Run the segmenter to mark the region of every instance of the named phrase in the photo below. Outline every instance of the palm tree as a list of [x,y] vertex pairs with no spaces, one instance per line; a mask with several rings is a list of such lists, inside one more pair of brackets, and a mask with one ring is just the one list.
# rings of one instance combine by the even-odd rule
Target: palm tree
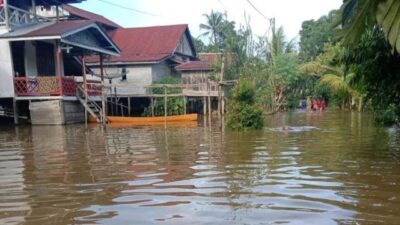
[[366,30],[376,25],[382,28],[386,38],[394,49],[400,52],[400,31],[399,27],[400,21],[400,1],[396,0],[345,0],[341,7],[341,13],[342,15],[341,22],[344,29],[344,42],[346,45],[357,43]]
[[205,31],[202,35],[206,36],[210,35],[210,41],[216,46],[219,42],[220,37],[221,39],[222,26],[225,19],[225,17],[222,13],[218,12],[214,12],[213,9],[210,14],[206,14],[202,15],[205,16],[207,20],[205,24],[200,24],[200,29]]

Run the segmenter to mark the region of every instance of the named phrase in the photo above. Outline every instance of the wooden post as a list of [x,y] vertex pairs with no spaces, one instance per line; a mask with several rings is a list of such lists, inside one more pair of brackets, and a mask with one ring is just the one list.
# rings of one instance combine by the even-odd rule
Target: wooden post
[[35,0],[31,0],[32,5],[32,9],[34,16],[35,20],[37,18],[36,5],[36,1]]
[[223,113],[223,108],[222,103],[223,105],[222,98],[222,83],[224,74],[225,60],[225,55],[223,55],[222,58],[222,63],[221,67],[220,78],[218,84],[218,113],[219,125],[221,129],[223,126],[223,119],[222,121]]
[[56,21],[59,21],[59,6],[57,3],[56,8]]
[[204,96],[203,99],[203,115],[205,116],[207,113],[207,105],[206,96]]
[[114,104],[115,104],[114,108],[115,110],[114,115],[118,116],[118,111],[117,96],[117,90],[115,86],[114,89]]
[[56,58],[56,74],[58,82],[59,90],[60,97],[61,96],[63,96],[62,76],[62,65],[61,67],[62,59],[62,53],[61,46],[59,42],[58,43],[57,41],[55,50]]
[[167,124],[168,108],[167,107],[167,88],[168,87],[164,86],[164,115],[165,127]]
[[129,97],[127,98],[128,102],[128,116],[131,116],[131,98]]
[[3,4],[4,10],[4,15],[6,28],[9,32],[11,30],[10,25],[9,19],[8,4],[8,0],[4,0]]
[[87,85],[86,74],[85,60],[83,54],[83,52],[81,58],[82,67],[82,71],[83,81],[85,97],[85,123],[86,127],[88,123],[88,113],[87,109],[88,97]]
[[154,99],[155,98],[151,97],[151,109],[152,117],[154,117]]
[[13,106],[14,120],[14,124],[17,125],[19,124],[19,118],[18,120],[19,115],[18,114],[18,109],[17,102],[14,97],[13,102]]
[[121,100],[121,115],[124,116],[124,110],[123,105],[124,107],[122,99]]
[[103,54],[100,54],[100,73],[101,77],[102,93],[102,99],[101,97],[102,103],[102,119],[102,125],[105,125],[106,123],[106,97],[104,92],[106,91],[104,85],[104,73],[103,58]]
[[210,88],[211,89],[209,81],[207,82],[208,84],[208,109],[209,119],[211,122],[211,116],[212,112],[211,105],[211,95],[210,90],[211,92]]
[[187,114],[187,97],[185,96],[183,97],[184,103],[183,107],[184,105],[184,109],[182,110],[184,110],[184,114]]

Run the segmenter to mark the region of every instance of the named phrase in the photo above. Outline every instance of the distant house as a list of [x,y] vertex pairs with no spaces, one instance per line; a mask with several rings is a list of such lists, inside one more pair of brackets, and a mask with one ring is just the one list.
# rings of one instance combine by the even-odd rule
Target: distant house
[[[217,70],[222,60],[222,54],[218,53],[199,53],[198,56],[199,60],[191,61],[182,64],[175,67],[176,71],[179,72],[182,79],[182,83],[188,87],[183,89],[184,94],[188,96],[197,96],[206,95],[217,96],[217,82],[210,78],[214,78],[217,74]],[[210,93],[207,92],[210,91]]]
[[[119,67],[122,72],[121,76],[112,80],[113,83],[124,83],[133,84],[137,86],[145,86],[150,85],[155,81],[159,80],[166,76],[179,76],[175,69],[176,66],[195,59],[196,57],[196,51],[187,25],[170,25],[168,26],[140,27],[141,28],[118,28],[114,30],[110,30],[109,34],[113,40],[121,50],[121,55],[118,57],[111,57],[105,61],[106,72],[114,73]],[[135,95],[146,94],[145,88],[121,88],[117,91],[119,95]],[[88,65],[96,73],[99,67],[99,63],[97,59],[88,59]]]

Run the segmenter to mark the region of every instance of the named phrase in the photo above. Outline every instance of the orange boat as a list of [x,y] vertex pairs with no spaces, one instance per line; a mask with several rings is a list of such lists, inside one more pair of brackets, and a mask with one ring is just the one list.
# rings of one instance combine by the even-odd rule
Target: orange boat
[[[152,117],[125,117],[107,116],[107,119],[108,123],[112,124],[116,123],[121,124],[144,125],[146,125],[161,124],[165,122],[165,118],[164,116]],[[167,122],[182,122],[197,121],[198,117],[198,114],[188,114],[184,115],[168,116],[166,118]],[[93,118],[90,118],[90,122],[95,122],[95,120],[93,121]]]

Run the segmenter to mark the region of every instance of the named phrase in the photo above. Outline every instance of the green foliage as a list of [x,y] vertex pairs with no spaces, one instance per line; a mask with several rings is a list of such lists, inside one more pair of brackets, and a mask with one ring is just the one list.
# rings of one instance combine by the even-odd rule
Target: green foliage
[[[184,101],[182,97],[168,97],[167,100],[167,114],[170,115],[180,115],[184,113]],[[162,98],[155,98],[154,101],[154,112],[155,116],[163,116],[165,111],[164,110],[164,99]],[[155,84],[179,84],[181,83],[181,79],[175,77],[169,76],[155,82]],[[181,89],[179,88],[167,88],[167,93],[170,94],[176,94],[181,93]],[[153,90],[153,94],[164,94],[164,88],[154,88]],[[145,109],[144,114],[145,116],[149,116],[152,114],[151,107],[152,106],[150,106]]]
[[[378,118],[380,115],[388,115],[388,113],[382,113],[389,111],[390,116],[394,111],[398,119],[400,116],[400,57],[398,53],[393,53],[391,45],[386,41],[385,36],[381,29],[377,28],[373,28],[365,33],[361,39],[359,44],[352,49],[346,58],[346,62],[352,69],[354,73],[353,83],[366,94],[366,98],[371,100],[372,108],[378,113],[376,113],[379,122],[381,119]],[[394,110],[389,109],[393,107],[397,108]],[[386,122],[382,124],[387,124]]]
[[240,80],[239,84],[234,88],[230,103],[230,110],[229,110],[226,124],[229,129],[236,130],[244,130],[261,129],[263,126],[263,112],[261,108],[255,102],[255,87],[250,80]]
[[300,49],[299,56],[302,61],[305,62],[316,59],[315,58],[319,55],[324,52],[325,47],[324,46],[328,43],[336,43],[337,39],[334,34],[335,30],[333,26],[334,19],[337,13],[336,11],[331,11],[327,16],[323,16],[317,20],[310,20],[302,22],[302,28],[300,32],[300,44],[299,42]]
[[344,41],[347,47],[348,46],[358,43],[358,42],[366,31],[372,28],[377,24],[382,30],[386,39],[392,48],[400,52],[400,31],[399,27],[400,21],[400,1],[396,0],[383,0],[379,1],[375,0],[345,0],[341,8],[341,20],[343,28]]
[[399,110],[398,105],[397,107],[393,104],[391,104],[384,109],[375,109],[374,114],[375,122],[379,125],[385,126],[389,126],[399,122],[398,120]]

